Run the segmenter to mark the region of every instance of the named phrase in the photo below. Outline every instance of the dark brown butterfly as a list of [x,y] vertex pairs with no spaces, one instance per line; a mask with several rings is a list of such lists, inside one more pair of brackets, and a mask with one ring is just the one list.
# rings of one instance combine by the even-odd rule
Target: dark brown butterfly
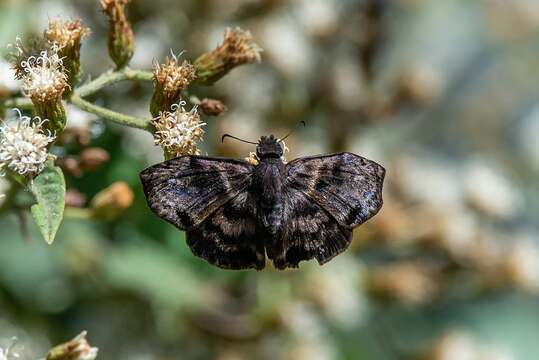
[[197,156],[185,156],[166,161],[146,169],[140,174],[147,201],[151,209],[159,216],[187,233],[187,243],[194,254],[219,267],[229,269],[264,268],[267,256],[277,268],[298,267],[299,262],[315,258],[322,265],[346,249],[351,241],[353,229],[375,215],[382,207],[382,189],[385,171],[379,164],[351,153],[340,153],[328,155],[298,158],[286,164],[282,161],[283,147],[280,140],[272,136],[262,136],[257,144],[256,153],[259,160],[258,165],[234,159]]

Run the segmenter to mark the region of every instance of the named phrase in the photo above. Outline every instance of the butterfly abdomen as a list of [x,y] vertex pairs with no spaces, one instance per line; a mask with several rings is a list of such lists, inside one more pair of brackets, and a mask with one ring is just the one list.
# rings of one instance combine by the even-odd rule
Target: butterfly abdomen
[[283,183],[284,163],[279,159],[263,159],[254,171],[253,186],[253,190],[256,195],[259,209],[259,221],[261,226],[271,235],[275,235],[282,225],[283,219]]

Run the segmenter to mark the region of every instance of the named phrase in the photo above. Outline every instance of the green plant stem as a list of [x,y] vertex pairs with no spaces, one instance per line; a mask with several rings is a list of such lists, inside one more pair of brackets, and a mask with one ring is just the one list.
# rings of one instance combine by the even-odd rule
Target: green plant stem
[[5,99],[4,101],[0,101],[0,109],[4,110],[5,109],[9,109],[16,108],[24,110],[32,110],[33,106],[32,102],[29,98],[19,97],[17,98],[13,98]]
[[70,102],[74,105],[85,111],[95,114],[103,118],[114,122],[119,124],[131,127],[145,130],[151,132],[153,131],[153,127],[149,121],[145,119],[123,114],[109,109],[98,106],[81,98],[78,94],[74,93],[70,98]]
[[93,219],[93,212],[92,210],[88,208],[84,208],[66,207],[64,213],[65,217],[73,219],[89,220]]
[[153,73],[148,71],[134,70],[129,68],[125,68],[117,71],[109,71],[101,75],[92,81],[77,88],[75,91],[80,97],[85,97],[95,93],[107,86],[111,85],[118,82],[126,80],[145,81],[153,81]]

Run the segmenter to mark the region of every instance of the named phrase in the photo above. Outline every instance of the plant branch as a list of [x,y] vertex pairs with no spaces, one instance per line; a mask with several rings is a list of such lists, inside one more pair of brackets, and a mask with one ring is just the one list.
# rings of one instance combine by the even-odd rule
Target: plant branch
[[66,207],[64,213],[65,217],[73,219],[76,219],[89,220],[93,219],[93,212],[91,209],[85,208]]
[[28,98],[22,97],[18,97],[16,98],[11,98],[3,100],[4,101],[0,100],[0,109],[5,110],[3,109],[8,109],[17,108],[23,110],[32,110],[33,106],[32,101]]
[[117,123],[123,125],[141,129],[151,132],[153,131],[153,127],[149,121],[145,119],[127,115],[108,109],[98,106],[81,98],[76,92],[70,97],[70,102],[74,105],[85,111],[95,114],[103,118]]
[[105,87],[121,81],[127,80],[146,81],[153,81],[153,73],[148,71],[136,70],[126,68],[117,71],[109,71],[101,75],[88,83],[79,87],[74,91],[81,97],[88,96],[97,92]]

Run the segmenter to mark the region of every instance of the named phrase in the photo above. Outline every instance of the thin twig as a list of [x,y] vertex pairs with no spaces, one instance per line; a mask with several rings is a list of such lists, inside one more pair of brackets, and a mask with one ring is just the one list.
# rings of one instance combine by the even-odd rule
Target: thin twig
[[80,97],[85,97],[93,94],[99,91],[105,87],[121,81],[127,80],[144,81],[153,81],[153,73],[147,71],[128,69],[130,68],[125,68],[118,71],[109,71],[101,75],[92,81],[77,88],[75,91]]
[[31,110],[33,109],[33,105],[30,99],[28,98],[23,97],[19,97],[17,98],[12,98],[4,100],[5,101],[0,101],[0,109],[4,109],[6,110],[14,108],[17,108],[23,110]]
[[95,114],[107,120],[109,120],[119,124],[152,132],[153,128],[149,120],[128,115],[123,114],[109,109],[98,106],[81,98],[76,92],[70,97],[70,102],[74,105],[85,111]]

